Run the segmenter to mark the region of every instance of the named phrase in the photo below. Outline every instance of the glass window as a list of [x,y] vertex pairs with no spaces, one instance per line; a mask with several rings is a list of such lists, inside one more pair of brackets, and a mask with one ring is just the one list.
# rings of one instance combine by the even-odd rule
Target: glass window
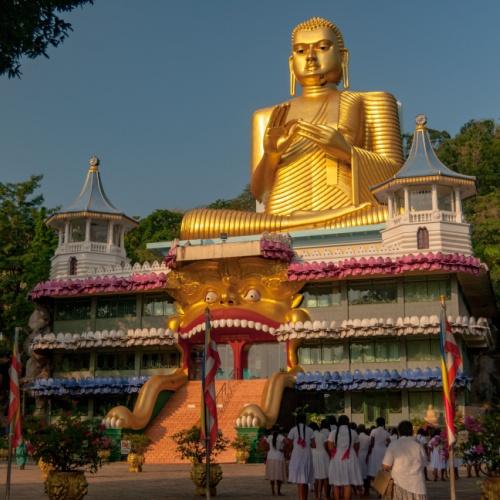
[[135,366],[135,355],[132,351],[132,353],[121,352],[123,353],[98,353],[97,358],[97,364],[96,369],[104,371],[109,370],[134,370]]
[[136,317],[136,297],[116,297],[114,298],[106,298],[98,299],[97,306],[97,318],[101,319],[108,318],[116,318]]
[[108,221],[92,220],[90,227],[90,240],[94,242],[102,242],[106,243],[108,240]]
[[409,194],[410,194],[410,211],[428,211],[432,210],[432,197],[430,189],[419,189],[417,190],[411,190]]
[[438,206],[439,210],[448,211],[455,211],[454,202],[454,193],[452,188],[447,186],[440,186],[437,188],[438,192]]
[[119,225],[114,225],[113,228],[113,244],[116,246],[120,246],[121,242],[121,226]]
[[417,231],[417,249],[428,249],[430,244],[429,241],[429,233],[426,227],[419,227]]
[[143,369],[174,368],[179,366],[180,355],[178,351],[171,350],[166,352],[144,353],[142,356],[141,367]]
[[312,286],[306,286],[303,293],[304,298],[303,301],[302,306],[308,308],[312,308],[327,307],[340,304],[340,286],[336,285],[316,285]]
[[401,190],[396,192],[394,197],[395,203],[395,211],[396,215],[402,215],[404,212],[404,192],[405,191]]
[[417,361],[432,360],[439,359],[440,355],[439,339],[419,339],[417,340],[407,340],[407,359],[410,361]]
[[401,413],[402,409],[402,399],[401,392],[397,391],[398,392],[394,392],[390,391],[392,392],[388,392],[389,410],[390,413]]
[[363,405],[364,399],[364,395],[361,393],[351,393],[351,412],[354,413],[363,413],[364,411]]
[[350,354],[351,362],[356,363],[379,362],[398,361],[400,358],[399,342],[354,342],[350,344]]
[[345,405],[344,394],[336,392],[336,393],[333,392],[329,393],[324,393],[324,402],[325,404],[324,409],[327,414],[333,415],[337,415],[345,413]]
[[71,300],[56,300],[55,305],[55,321],[76,320],[83,320],[90,319],[91,315],[91,303],[90,299],[76,299]]
[[84,353],[72,354],[66,354],[62,356],[57,356],[55,362],[55,370],[64,372],[81,371],[88,371],[90,368],[90,353]]
[[161,296],[143,296],[143,316],[168,316],[175,313],[175,309],[174,305],[168,296],[163,295]]
[[69,275],[71,275],[72,276],[77,274],[78,268],[78,262],[76,257],[72,256],[69,260]]
[[383,362],[396,361],[400,359],[399,342],[395,341],[396,342],[383,342],[375,343],[375,356],[376,362]]
[[404,292],[405,302],[437,301],[438,301],[441,295],[444,295],[447,299],[451,299],[451,283],[449,278],[440,278],[431,277],[427,278],[420,278],[416,279],[406,278],[404,285]]
[[389,303],[397,301],[397,282],[394,280],[372,280],[370,281],[352,282],[348,284],[348,299],[350,305],[357,305],[381,303]]
[[74,220],[70,221],[69,232],[69,238],[70,242],[80,242],[85,241],[86,221],[82,219],[78,220]]
[[416,418],[420,419],[424,418],[430,405],[431,404],[439,419],[443,414],[443,409],[442,394],[438,391],[409,391],[409,409],[410,419]]
[[302,346],[298,349],[298,356],[301,364],[330,364],[341,363],[347,361],[346,358],[345,348],[343,344],[315,344]]

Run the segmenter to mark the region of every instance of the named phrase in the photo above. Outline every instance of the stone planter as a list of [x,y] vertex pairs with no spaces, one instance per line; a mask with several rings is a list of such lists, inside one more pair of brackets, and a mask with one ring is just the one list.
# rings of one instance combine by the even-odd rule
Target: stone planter
[[142,468],[144,463],[145,463],[145,458],[143,454],[132,453],[128,453],[127,461],[129,465],[129,472],[136,472],[134,473],[142,472]]
[[244,464],[248,461],[250,454],[249,450],[245,450],[247,449],[243,450],[236,450],[236,463],[240,464]]
[[496,500],[500,498],[500,477],[496,476],[496,477],[491,476],[482,482],[481,489],[481,500]]
[[[195,494],[199,496],[205,496],[206,480],[206,468],[205,464],[196,463],[192,465],[191,472],[191,478],[195,485]],[[216,496],[216,487],[221,480],[223,476],[222,470],[219,464],[210,464],[210,496]]]
[[82,500],[88,492],[88,485],[83,471],[62,472],[51,470],[48,474],[47,480],[45,482],[45,492],[50,500]]

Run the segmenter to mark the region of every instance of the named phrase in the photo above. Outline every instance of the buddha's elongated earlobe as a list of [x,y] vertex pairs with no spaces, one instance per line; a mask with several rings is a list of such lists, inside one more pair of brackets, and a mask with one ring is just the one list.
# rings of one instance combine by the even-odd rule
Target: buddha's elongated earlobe
[[341,49],[341,53],[342,61],[341,59],[342,75],[343,85],[344,89],[348,89],[349,87],[349,53],[348,49]]
[[293,71],[293,59],[291,55],[289,58],[289,69],[290,87],[289,91],[291,96],[295,96],[296,88],[296,80],[295,75]]

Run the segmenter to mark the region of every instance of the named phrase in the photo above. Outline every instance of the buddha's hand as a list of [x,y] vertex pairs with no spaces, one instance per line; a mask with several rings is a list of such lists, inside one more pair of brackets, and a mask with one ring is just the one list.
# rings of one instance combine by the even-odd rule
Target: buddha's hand
[[351,146],[344,137],[341,132],[334,128],[326,125],[310,123],[300,119],[296,123],[295,127],[297,135],[313,141],[330,154],[342,161],[350,162],[351,158]]
[[289,146],[294,138],[296,130],[297,120],[286,121],[290,107],[290,104],[286,103],[285,104],[279,105],[273,108],[265,131],[263,143],[264,152],[270,155],[281,155]]

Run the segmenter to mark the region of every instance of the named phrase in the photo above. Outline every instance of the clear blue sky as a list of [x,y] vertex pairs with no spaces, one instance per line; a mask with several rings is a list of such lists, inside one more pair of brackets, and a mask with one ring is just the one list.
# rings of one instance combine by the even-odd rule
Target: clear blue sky
[[61,46],[50,50],[50,59],[41,58],[24,62],[22,80],[0,79],[0,182],[18,182],[33,174],[44,174],[43,191],[47,206],[65,205],[77,195],[86,171],[88,158],[95,152],[101,159],[101,171],[105,187],[113,203],[130,215],[145,215],[157,208],[184,209],[237,195],[248,181],[250,121],[252,110],[285,100],[288,94],[288,59],[290,31],[295,24],[317,14],[338,23],[351,54],[350,76],[352,90],[387,90],[403,103],[404,128],[412,131],[416,113],[427,113],[430,127],[456,133],[468,119],[500,118],[500,1],[449,0],[327,0],[184,0],[180,1],[98,0],[94,3],[66,16],[75,30]]

